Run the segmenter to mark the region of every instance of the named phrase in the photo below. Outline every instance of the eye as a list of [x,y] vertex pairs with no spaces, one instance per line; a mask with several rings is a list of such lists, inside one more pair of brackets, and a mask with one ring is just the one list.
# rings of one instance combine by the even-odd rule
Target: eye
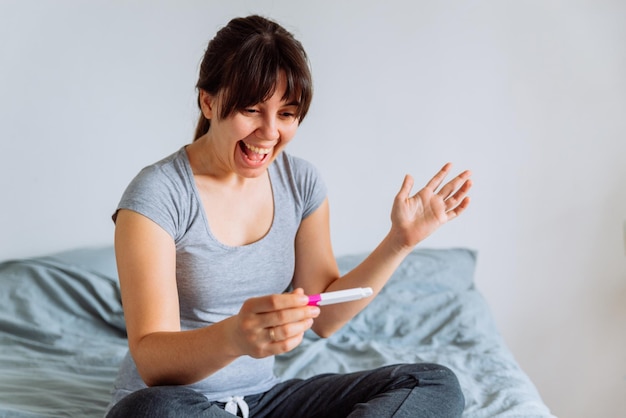
[[252,108],[247,108],[243,109],[242,113],[252,115],[258,113],[259,113],[258,109]]
[[286,119],[293,119],[296,117],[296,113],[297,109],[295,106],[287,106],[279,112],[279,116]]

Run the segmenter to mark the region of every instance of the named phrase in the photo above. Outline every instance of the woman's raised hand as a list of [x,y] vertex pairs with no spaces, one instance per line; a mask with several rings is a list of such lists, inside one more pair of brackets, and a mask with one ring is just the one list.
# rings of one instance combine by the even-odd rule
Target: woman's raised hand
[[287,352],[295,348],[301,343],[305,331],[312,327],[313,321],[321,312],[317,306],[308,306],[308,298],[301,289],[295,289],[292,293],[277,294],[253,298],[246,300],[236,318],[236,326],[234,340],[242,355],[248,355],[255,358],[260,358]]
[[412,176],[406,175],[402,186],[394,201],[391,214],[392,226],[392,231],[398,238],[400,245],[405,248],[412,248],[431,234],[443,224],[457,217],[468,207],[470,200],[467,194],[472,185],[470,171],[466,170],[442,186],[444,180],[451,168],[451,163],[447,163],[422,189],[412,196],[410,194],[414,182]]

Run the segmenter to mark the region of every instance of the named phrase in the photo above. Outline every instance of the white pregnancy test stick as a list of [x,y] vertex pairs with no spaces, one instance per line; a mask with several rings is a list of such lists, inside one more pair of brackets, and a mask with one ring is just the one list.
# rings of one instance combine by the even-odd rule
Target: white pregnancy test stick
[[367,287],[365,288],[356,288],[337,291],[323,293],[309,296],[309,301],[308,305],[317,306],[321,306],[357,300],[373,295],[373,288]]

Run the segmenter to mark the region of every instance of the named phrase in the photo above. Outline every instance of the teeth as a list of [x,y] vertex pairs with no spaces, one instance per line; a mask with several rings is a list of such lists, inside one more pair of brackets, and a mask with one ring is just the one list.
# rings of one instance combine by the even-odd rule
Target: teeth
[[258,154],[268,154],[271,152],[271,148],[259,148],[252,145],[250,145],[242,141],[247,149],[248,149]]

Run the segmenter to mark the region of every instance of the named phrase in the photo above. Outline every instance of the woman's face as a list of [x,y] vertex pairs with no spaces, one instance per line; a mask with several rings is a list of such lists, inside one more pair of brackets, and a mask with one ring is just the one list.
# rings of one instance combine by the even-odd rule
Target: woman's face
[[201,104],[204,115],[211,120],[210,128],[207,134],[209,142],[219,162],[220,169],[246,177],[257,177],[266,171],[269,165],[293,138],[299,125],[296,113],[298,104],[282,100],[286,87],[285,77],[280,77],[273,95],[267,100],[235,113],[224,119],[219,118],[220,100],[220,95],[213,96],[201,91]]

